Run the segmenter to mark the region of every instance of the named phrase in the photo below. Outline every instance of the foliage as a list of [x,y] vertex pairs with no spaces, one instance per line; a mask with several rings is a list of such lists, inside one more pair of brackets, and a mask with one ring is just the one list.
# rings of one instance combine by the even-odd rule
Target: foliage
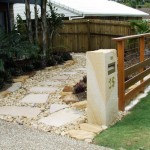
[[141,7],[142,4],[143,6],[145,2],[142,0],[123,0],[119,2],[125,5],[129,6],[133,8]]
[[150,27],[148,21],[144,20],[132,20],[131,22],[130,20],[131,27],[135,30],[136,34],[139,34],[146,33],[150,32]]
[[87,78],[85,75],[82,80],[81,80],[75,85],[74,86],[74,90],[73,90],[75,94],[80,94],[78,93],[86,92],[87,88],[87,83],[86,85]]
[[50,47],[52,50],[52,43],[54,34],[58,33],[57,32],[57,28],[58,30],[61,26],[62,28],[63,22],[62,18],[65,16],[62,14],[57,13],[57,9],[53,6],[52,7],[52,3],[48,2],[50,3],[47,4],[49,8],[49,11],[47,11],[47,18],[48,30],[50,42]]
[[16,18],[17,22],[17,29],[21,35],[22,37],[22,39],[26,39],[27,40],[28,39],[27,32],[27,28],[25,22],[24,22],[19,14],[18,13]]
[[149,110],[150,102],[150,93],[148,93],[148,96],[144,97],[146,98],[141,99],[140,103],[135,106],[135,108],[133,108],[127,116],[126,116],[120,121],[113,126],[101,133],[94,139],[94,143],[103,146],[110,147],[113,149],[117,150],[121,149],[132,150],[141,150],[139,149],[149,150],[150,148],[150,124],[150,108]]
[[2,88],[4,84],[4,82],[5,74],[4,63],[2,59],[0,59],[0,88]]

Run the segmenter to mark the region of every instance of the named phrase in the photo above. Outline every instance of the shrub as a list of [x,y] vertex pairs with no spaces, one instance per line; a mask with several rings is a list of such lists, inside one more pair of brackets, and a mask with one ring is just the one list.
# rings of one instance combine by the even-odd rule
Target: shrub
[[74,93],[74,94],[78,94],[84,92],[86,92],[87,88],[87,83],[86,85],[87,78],[85,75],[82,80],[80,80],[74,87],[74,91],[73,89]]

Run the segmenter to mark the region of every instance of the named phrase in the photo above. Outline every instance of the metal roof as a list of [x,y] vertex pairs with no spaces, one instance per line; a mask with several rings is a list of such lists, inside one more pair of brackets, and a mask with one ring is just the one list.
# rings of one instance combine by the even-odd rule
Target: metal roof
[[72,9],[75,12],[79,12],[85,16],[115,16],[136,17],[140,17],[150,15],[148,14],[143,12],[132,8],[119,3],[113,1],[103,0],[50,0],[52,3],[56,4],[58,8],[63,8],[64,6],[64,9],[68,8],[68,11]]

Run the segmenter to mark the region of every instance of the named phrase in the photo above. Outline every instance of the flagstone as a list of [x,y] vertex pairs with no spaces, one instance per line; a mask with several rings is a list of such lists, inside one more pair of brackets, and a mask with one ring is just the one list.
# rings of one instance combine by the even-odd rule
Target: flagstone
[[47,117],[43,118],[38,121],[41,123],[43,123],[47,125],[58,127],[65,125],[74,121],[82,116],[82,113],[81,112],[70,109],[66,109],[59,111],[50,115]]
[[54,80],[67,80],[68,78],[68,76],[64,76],[66,75],[62,76],[55,76],[51,78]]
[[2,106],[4,107],[0,107],[0,115],[4,115],[17,116],[34,117],[36,117],[40,112],[40,108],[26,107],[11,106]]
[[76,72],[65,72],[62,74],[67,75],[74,75],[78,73]]
[[59,111],[65,108],[69,107],[69,105],[61,104],[51,104],[50,108],[50,112],[51,114],[55,112]]
[[42,87],[38,86],[37,86],[30,88],[30,90],[28,91],[35,93],[52,93],[56,92],[58,88],[52,87],[44,87],[40,86]]
[[7,89],[7,91],[12,92],[14,92],[20,89],[22,85],[22,83],[20,82],[15,82],[17,83],[13,83],[11,87]]
[[84,68],[78,68],[74,70],[78,71],[86,71],[88,69]]
[[49,95],[50,94],[29,94],[25,96],[21,101],[23,103],[46,103],[48,99]]
[[40,83],[40,85],[51,86],[60,86],[62,82],[58,81],[44,81]]

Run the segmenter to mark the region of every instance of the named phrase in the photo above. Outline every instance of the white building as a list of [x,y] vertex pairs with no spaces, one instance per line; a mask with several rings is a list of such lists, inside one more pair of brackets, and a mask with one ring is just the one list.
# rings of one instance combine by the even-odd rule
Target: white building
[[[62,13],[66,16],[64,17],[69,17],[69,19],[74,19],[83,18],[91,16],[108,17],[141,17],[149,15],[149,14],[143,12],[132,8],[121,4],[114,1],[102,0],[91,0],[93,1],[87,0],[50,0],[53,5],[54,6],[58,9],[58,13]],[[20,14],[24,20],[25,18],[25,8],[24,4],[15,4],[14,7],[14,16],[16,17],[17,14]],[[34,19],[34,5],[31,5],[31,18]],[[40,15],[40,6],[38,6],[39,12],[39,17]]]

